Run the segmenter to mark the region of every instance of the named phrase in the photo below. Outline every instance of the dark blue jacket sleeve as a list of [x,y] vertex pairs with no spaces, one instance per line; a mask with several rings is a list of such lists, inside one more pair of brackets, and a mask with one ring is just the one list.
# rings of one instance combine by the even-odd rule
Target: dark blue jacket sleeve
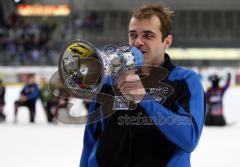
[[[204,91],[200,82],[199,78],[196,73],[190,71],[182,74],[177,74],[179,80],[185,80],[187,86],[190,93],[189,97],[186,96],[178,105],[178,112],[176,113],[166,108],[161,104],[153,99],[149,94],[146,94],[144,98],[140,103],[140,106],[143,107],[149,116],[157,126],[162,133],[172,142],[176,144],[182,150],[189,153],[193,151],[197,144],[199,140],[202,131],[205,114],[205,110]],[[186,109],[185,104],[188,104],[188,112]],[[160,118],[162,119],[155,119]]]
[[[96,122],[92,123],[86,124],[84,134],[83,144],[83,148],[80,163],[80,167],[88,167],[88,160],[93,148],[95,145],[98,139],[99,135],[98,135],[99,133],[97,127],[99,122]],[[88,112],[90,113],[95,111],[97,106],[95,100],[90,104],[89,110]]]
[[39,89],[37,85],[35,83],[34,87],[34,91],[28,95],[27,94],[28,100],[36,100],[39,96]]

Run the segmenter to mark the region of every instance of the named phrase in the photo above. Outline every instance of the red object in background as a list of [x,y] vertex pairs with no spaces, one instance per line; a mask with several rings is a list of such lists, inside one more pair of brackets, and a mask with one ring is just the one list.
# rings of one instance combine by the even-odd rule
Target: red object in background
[[35,4],[22,4],[17,6],[17,11],[20,16],[68,16],[71,12],[71,8],[69,4],[63,4],[53,5]]

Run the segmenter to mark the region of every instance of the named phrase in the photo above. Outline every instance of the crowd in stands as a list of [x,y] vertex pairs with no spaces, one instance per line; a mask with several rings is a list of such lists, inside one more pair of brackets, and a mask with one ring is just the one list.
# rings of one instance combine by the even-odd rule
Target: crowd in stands
[[61,51],[61,47],[67,40],[67,33],[69,33],[69,29],[66,23],[62,21],[53,22],[47,18],[41,18],[44,20],[39,20],[35,21],[29,20],[27,21],[21,18],[16,15],[12,15],[9,19],[8,23],[5,25],[0,25],[0,57],[1,61],[0,65],[53,65],[57,64],[59,52]]
[[85,14],[84,17],[77,14],[72,17],[72,21],[70,18],[66,19],[44,17],[32,18],[26,18],[20,17],[13,13],[9,18],[5,25],[0,25],[0,65],[57,65],[59,56],[62,51],[62,48],[70,41],[74,39],[82,37],[82,31],[92,31],[101,30],[102,24],[102,20],[100,16],[94,12],[90,12],[89,14]]

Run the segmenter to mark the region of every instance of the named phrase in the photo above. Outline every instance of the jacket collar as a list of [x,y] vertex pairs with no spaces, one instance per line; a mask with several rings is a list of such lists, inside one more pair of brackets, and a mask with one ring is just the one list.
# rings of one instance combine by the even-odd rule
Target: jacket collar
[[160,66],[170,71],[171,70],[176,66],[172,63],[172,62],[169,55],[166,53],[164,55],[164,61]]

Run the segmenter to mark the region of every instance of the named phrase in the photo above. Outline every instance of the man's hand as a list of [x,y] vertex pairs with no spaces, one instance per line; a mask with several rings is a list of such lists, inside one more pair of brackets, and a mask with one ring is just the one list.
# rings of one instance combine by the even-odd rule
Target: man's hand
[[118,87],[126,99],[132,101],[136,103],[139,103],[143,98],[146,93],[146,92],[138,75],[131,75],[123,72],[123,73],[120,74],[118,81]]

